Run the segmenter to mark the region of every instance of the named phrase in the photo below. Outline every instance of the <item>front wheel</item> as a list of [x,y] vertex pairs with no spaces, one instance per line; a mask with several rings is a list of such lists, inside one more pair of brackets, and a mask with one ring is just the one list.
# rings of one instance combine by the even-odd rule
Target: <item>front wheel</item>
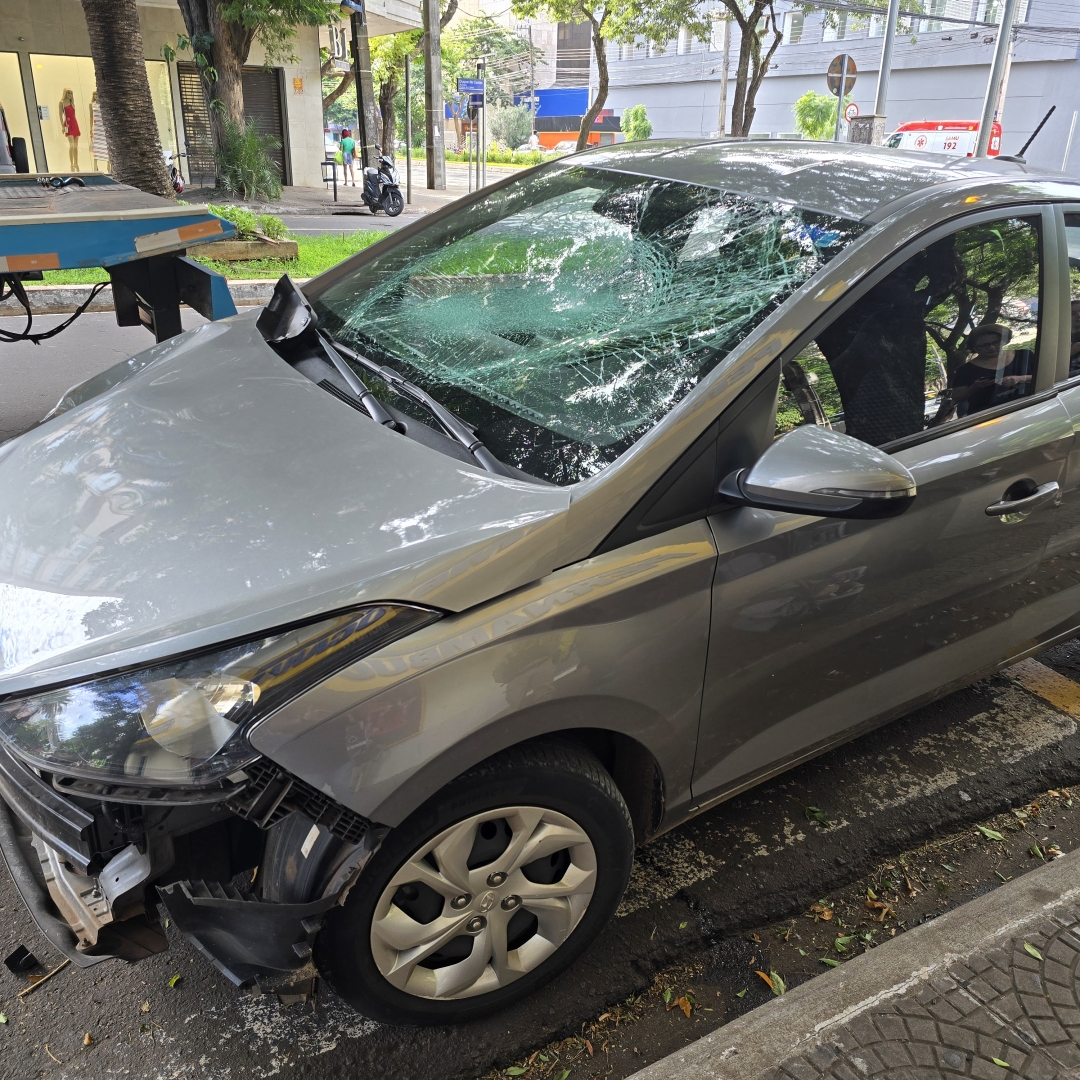
[[396,189],[388,189],[385,193],[382,200],[382,207],[388,217],[396,217],[403,211],[405,203],[400,190]]
[[610,776],[592,755],[565,745],[530,744],[501,753],[454,781],[388,835],[341,907],[331,911],[316,941],[315,959],[321,973],[340,996],[370,1018],[393,1024],[447,1024],[480,1017],[523,998],[567,968],[604,927],[621,898],[632,865],[634,840],[629,812]]

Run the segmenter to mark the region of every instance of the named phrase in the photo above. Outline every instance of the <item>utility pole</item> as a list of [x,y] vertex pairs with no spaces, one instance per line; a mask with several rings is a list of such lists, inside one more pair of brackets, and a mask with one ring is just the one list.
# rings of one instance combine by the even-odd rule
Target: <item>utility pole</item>
[[406,172],[406,200],[407,204],[412,204],[412,118],[411,95],[411,56],[406,54],[404,63],[405,93]]
[[530,97],[531,119],[531,132],[535,135],[536,127],[536,114],[537,110],[536,91],[536,79],[532,27],[531,20],[528,25],[529,50],[530,70]]
[[731,19],[722,19],[722,50],[720,96],[718,115],[718,137],[724,137],[727,129],[727,104],[728,90],[730,29]]
[[434,190],[446,190],[446,181],[444,143],[445,111],[442,82],[440,9],[439,0],[423,0],[424,40],[426,172],[427,188]]
[[478,189],[486,186],[487,130],[486,61],[480,59],[477,63],[477,77],[482,80],[481,107],[478,118],[478,126],[480,138],[478,161]]
[[376,120],[374,108],[374,90],[372,76],[368,32],[364,16],[354,11],[351,17],[352,46],[355,84],[357,92],[357,109],[361,167],[377,167],[377,155],[375,149]]
[[844,52],[840,81],[834,135],[834,141],[840,141],[844,116],[844,100],[847,89],[847,82],[850,56]]
[[987,157],[994,123],[1004,102],[1010,57],[1013,44],[1013,27],[1019,0],[1004,0],[1000,26],[986,92],[974,155],[975,159]]
[[899,0],[890,0],[886,19],[886,23],[872,121],[873,126],[869,142],[880,146],[883,142],[885,123],[887,112],[887,102],[892,63],[899,13]]

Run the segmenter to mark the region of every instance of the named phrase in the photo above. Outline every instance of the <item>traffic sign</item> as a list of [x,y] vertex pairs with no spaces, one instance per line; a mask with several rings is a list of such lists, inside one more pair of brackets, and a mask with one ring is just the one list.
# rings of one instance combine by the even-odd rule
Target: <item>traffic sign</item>
[[850,122],[860,115],[859,109],[856,103],[850,101],[846,106],[844,111],[845,119]]
[[857,70],[854,58],[846,54],[840,54],[833,59],[828,68],[827,77],[829,91],[835,96],[839,96],[841,79],[846,61],[846,74],[844,90],[844,95],[849,94],[855,86]]
[[457,90],[463,93],[482,94],[484,90],[485,80],[480,78],[458,78],[457,83]]

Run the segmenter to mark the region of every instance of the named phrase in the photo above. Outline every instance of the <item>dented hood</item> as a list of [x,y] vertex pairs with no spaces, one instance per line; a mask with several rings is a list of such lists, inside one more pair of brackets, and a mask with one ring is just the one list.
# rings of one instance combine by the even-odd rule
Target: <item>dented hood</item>
[[166,341],[135,361],[123,382],[0,447],[0,694],[146,662],[365,601],[400,600],[460,611],[551,571],[570,495],[566,490],[503,478],[469,466],[380,426],[295,372],[264,343],[249,314]]

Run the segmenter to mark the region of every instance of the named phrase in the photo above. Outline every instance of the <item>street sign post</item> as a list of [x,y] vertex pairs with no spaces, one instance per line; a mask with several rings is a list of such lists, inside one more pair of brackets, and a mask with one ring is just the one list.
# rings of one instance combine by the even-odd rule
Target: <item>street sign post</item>
[[844,109],[844,114],[845,118],[849,123],[860,115],[859,109],[856,103],[850,101]]
[[844,117],[844,98],[854,87],[856,81],[857,69],[853,58],[847,54],[840,54],[830,63],[827,73],[827,82],[830,92],[837,96],[838,100],[834,133],[834,141],[839,141]]
[[482,94],[484,90],[484,84],[485,80],[482,78],[457,78],[457,89],[459,93]]

